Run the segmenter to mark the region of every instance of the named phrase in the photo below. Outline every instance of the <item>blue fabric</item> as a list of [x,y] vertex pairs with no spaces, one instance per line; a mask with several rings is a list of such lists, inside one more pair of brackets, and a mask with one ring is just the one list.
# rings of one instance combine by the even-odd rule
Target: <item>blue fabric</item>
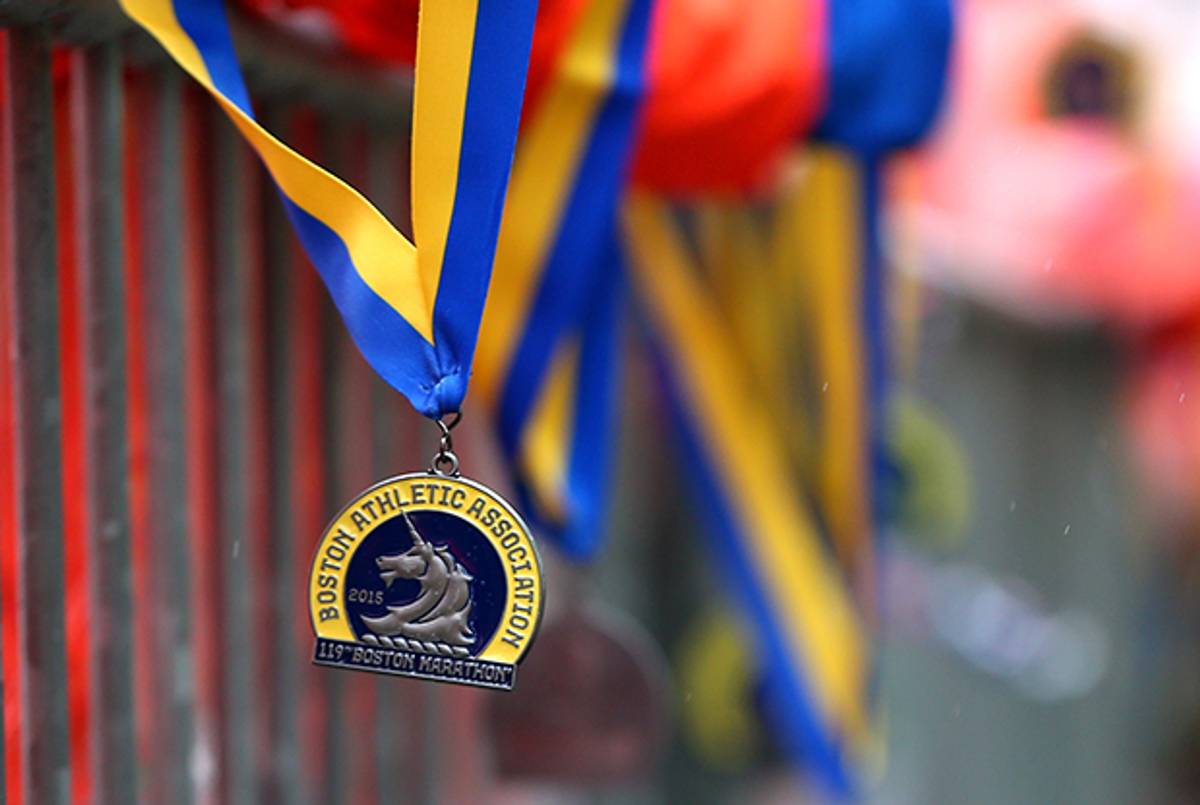
[[818,139],[842,145],[860,154],[877,154],[915,144],[934,122],[943,94],[953,26],[951,0],[829,0],[829,19],[827,108],[815,131]]
[[568,478],[569,519],[556,534],[558,543],[569,557],[578,561],[590,561],[602,546],[608,520],[606,515],[611,489],[612,466],[615,453],[617,428],[616,404],[619,399],[619,313],[622,306],[622,272],[615,256],[598,292],[599,301],[586,322],[580,361],[580,374],[576,397],[576,415]]
[[865,388],[870,470],[868,477],[873,522],[882,523],[884,497],[879,494],[880,481],[886,477],[890,463],[886,448],[885,430],[886,422],[886,403],[891,362],[887,339],[886,276],[880,228],[881,194],[881,168],[879,159],[868,157],[862,160],[859,167],[860,197],[860,238],[862,245],[861,308],[860,313],[864,334],[863,342],[866,365]]

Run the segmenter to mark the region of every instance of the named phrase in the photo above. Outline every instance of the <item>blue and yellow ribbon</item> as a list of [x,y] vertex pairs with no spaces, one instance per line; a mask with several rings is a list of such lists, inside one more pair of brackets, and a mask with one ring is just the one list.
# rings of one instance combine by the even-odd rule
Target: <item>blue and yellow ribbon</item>
[[601,545],[605,529],[616,428],[616,403],[619,396],[619,314],[622,308],[623,275],[614,261],[601,277],[581,328],[561,338],[539,394],[521,433],[514,468],[524,504],[544,533],[570,558],[581,562],[593,557]]
[[[887,333],[887,282],[881,226],[883,165],[890,154],[919,142],[933,125],[944,94],[954,17],[949,0],[868,0],[858,3],[832,3],[829,9],[829,102],[815,133],[822,145],[811,150],[811,182],[795,197],[784,226],[807,227],[812,231],[811,273],[821,308],[811,311],[822,328],[818,340],[827,371],[854,382],[854,399],[824,399],[831,438],[820,458],[829,468],[822,486],[830,521],[853,543],[856,569],[869,581],[871,572],[869,536],[884,518],[892,494],[885,483],[893,474],[885,445],[886,401],[890,362]],[[861,478],[839,458],[848,455],[868,462]],[[865,435],[866,445],[859,445],[854,434]]]
[[493,413],[502,447],[512,464],[526,509],[544,532],[573,558],[586,559],[597,548],[603,517],[614,417],[617,322],[622,270],[614,247],[617,206],[630,154],[636,117],[644,86],[644,64],[652,0],[588,0],[566,43],[541,102],[528,118],[519,142],[499,238],[490,296],[485,310],[472,381],[476,397]]
[[806,411],[810,427],[799,461],[805,468],[810,495],[839,560],[868,610],[874,583],[871,463],[872,391],[868,344],[878,332],[864,312],[876,289],[863,278],[863,206],[858,163],[830,148],[808,147],[772,212],[771,255],[776,271],[790,279],[777,296],[780,306],[773,315],[776,322],[789,314],[802,325],[798,348],[803,354],[802,395],[796,405]]
[[356,190],[285,145],[256,121],[242,76],[221,0],[120,0],[125,12],[156,38],[181,67],[208,90],[261,159],[277,185],[294,226],[358,346],[371,365],[424,415],[434,417],[458,410],[465,393],[488,286],[517,130],[537,0],[434,0],[422,2],[417,49],[412,142],[412,200],[414,239],[410,241]]
[[855,588],[863,593],[872,589],[869,449],[861,276],[858,177],[855,163],[825,149],[810,148],[794,164],[779,196],[755,207],[742,202],[702,202],[696,222],[700,256],[713,297],[764,411],[778,424],[777,437],[811,500],[820,530],[827,534],[840,565]]
[[736,590],[750,616],[770,698],[768,712],[780,719],[778,732],[795,754],[836,792],[852,792],[870,748],[867,641],[839,568],[827,553],[783,448],[778,444],[769,411],[754,391],[755,384],[717,307],[699,281],[700,271],[664,204],[644,196],[634,196],[627,206],[625,220],[633,282],[653,335],[684,451],[682,464],[693,477],[718,557],[736,581]]

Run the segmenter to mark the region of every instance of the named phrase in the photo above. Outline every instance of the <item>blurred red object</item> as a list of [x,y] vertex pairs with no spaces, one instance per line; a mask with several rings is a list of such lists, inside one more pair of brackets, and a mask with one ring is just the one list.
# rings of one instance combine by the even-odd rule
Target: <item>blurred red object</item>
[[824,101],[825,73],[825,2],[820,0],[659,0],[649,59],[649,90],[634,165],[634,182],[673,195],[747,192],[762,186],[788,146],[814,123]]
[[[763,185],[789,144],[812,125],[824,99],[825,0],[658,0],[649,50],[647,99],[633,165],[635,183],[668,194],[745,193]],[[365,58],[389,64],[411,64],[414,52],[418,0],[244,0],[242,4],[260,17],[314,39],[332,43]],[[533,45],[525,108],[533,108],[564,43],[585,6],[585,0],[541,0]]]
[[650,778],[661,759],[670,727],[669,669],[659,649],[642,627],[617,611],[597,605],[571,602],[565,612],[542,627],[538,648],[520,668],[521,682],[511,694],[490,698],[490,717],[497,772],[501,778],[582,785],[622,786]]
[[417,0],[275,0],[240,0],[239,4],[254,15],[309,39],[333,45],[368,59],[390,64],[411,64],[415,55]]
[[1043,318],[1088,317],[1141,326],[1183,315],[1200,304],[1200,179],[1193,153],[1175,147],[1192,106],[1180,99],[1195,87],[1170,41],[1184,31],[1198,32],[1194,17],[1164,7],[1108,6],[1065,0],[963,0],[950,104],[938,135],[916,162],[902,192],[902,217],[923,252],[922,266],[940,282],[964,288],[1017,313]]
[[1200,522],[1200,498],[1196,494],[1196,479],[1200,478],[1200,324],[1198,320],[1147,339],[1138,347],[1127,387],[1126,410],[1136,464],[1151,496],[1152,510],[1160,521],[1169,525],[1186,526]]

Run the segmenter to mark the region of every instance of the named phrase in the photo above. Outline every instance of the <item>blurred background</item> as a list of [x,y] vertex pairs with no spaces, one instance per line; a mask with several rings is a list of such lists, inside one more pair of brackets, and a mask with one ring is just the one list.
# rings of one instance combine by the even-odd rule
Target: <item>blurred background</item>
[[[521,500],[541,538],[550,608],[512,695],[313,667],[304,593],[311,551],[325,521],[349,496],[379,478],[426,466],[437,435],[361,358],[292,232],[269,177],[220,111],[114,3],[0,3],[0,340],[0,621],[2,640],[4,803],[786,803],[1175,803],[1200,800],[1200,112],[1200,6],[1183,0],[660,0],[646,5],[645,55],[617,87],[636,102],[637,123],[609,172],[621,182],[609,213],[626,257],[602,264],[624,287],[612,325],[611,418],[580,448],[560,432],[550,445],[603,468],[554,507],[539,496],[538,474],[489,403],[469,397],[456,441],[467,473]],[[408,134],[416,2],[252,0],[231,5],[231,23],[260,120],[289,144],[352,183],[408,232]],[[583,24],[606,0],[541,0],[527,92],[540,98]],[[772,556],[802,561],[804,583],[770,586]],[[800,649],[778,655],[765,648],[795,621]],[[732,389],[732,410],[713,403],[716,388]]]

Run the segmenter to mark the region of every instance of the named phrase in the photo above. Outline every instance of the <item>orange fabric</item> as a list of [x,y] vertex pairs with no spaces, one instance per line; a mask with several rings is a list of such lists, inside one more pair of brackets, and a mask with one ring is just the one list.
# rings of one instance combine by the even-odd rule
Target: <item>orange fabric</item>
[[634,183],[667,193],[742,192],[762,185],[790,143],[812,126],[824,100],[825,1],[814,0],[659,0],[650,51],[649,78],[650,87],[634,163]]

